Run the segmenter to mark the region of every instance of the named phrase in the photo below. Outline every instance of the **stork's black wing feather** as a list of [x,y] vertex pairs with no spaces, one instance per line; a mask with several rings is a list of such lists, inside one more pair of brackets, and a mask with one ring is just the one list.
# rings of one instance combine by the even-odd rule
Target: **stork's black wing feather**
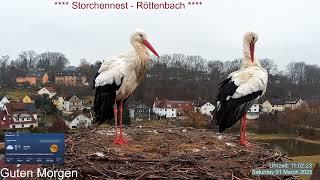
[[257,91],[242,97],[233,99],[232,96],[235,93],[238,86],[236,86],[230,77],[219,84],[219,89],[217,97],[217,101],[218,101],[216,110],[214,115],[218,125],[219,125],[219,132],[223,132],[225,129],[229,128],[237,122],[248,110],[252,105],[257,97],[261,95],[263,91]]
[[[118,85],[114,82],[111,84],[107,84],[103,86],[101,86],[95,87],[95,80],[94,78],[93,83],[93,88],[95,88],[96,89],[94,103],[94,109],[97,123],[98,122],[100,122],[100,124],[105,121],[110,122],[111,122],[112,118],[114,117],[113,106],[115,102],[116,95],[116,91],[120,88],[121,84],[120,82],[120,85]],[[97,73],[95,76],[95,78],[100,74]]]

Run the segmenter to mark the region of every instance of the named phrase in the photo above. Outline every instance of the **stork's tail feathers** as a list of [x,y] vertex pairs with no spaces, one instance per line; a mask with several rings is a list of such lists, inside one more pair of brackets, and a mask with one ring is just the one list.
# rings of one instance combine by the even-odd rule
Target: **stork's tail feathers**
[[106,92],[102,93],[96,93],[96,95],[94,103],[94,109],[96,117],[96,121],[100,123],[100,124],[105,121],[106,121],[109,123],[110,123],[114,116],[113,107],[115,102],[116,94],[115,92]]
[[239,121],[244,114],[248,111],[253,104],[256,98],[260,96],[262,93],[262,91],[257,91],[242,97],[234,99],[230,98],[229,100],[225,100],[220,103],[215,113],[215,117],[217,122],[219,126],[219,131],[220,133],[224,131],[228,128],[229,128]]

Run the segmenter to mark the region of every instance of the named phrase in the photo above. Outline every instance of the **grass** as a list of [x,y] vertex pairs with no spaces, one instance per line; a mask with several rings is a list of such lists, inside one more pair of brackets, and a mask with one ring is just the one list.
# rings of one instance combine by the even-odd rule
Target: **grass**
[[13,100],[18,101],[26,95],[30,95],[31,93],[31,89],[0,89],[0,94],[5,94],[10,98],[15,99]]
[[298,162],[310,162],[314,164],[319,163],[320,163],[320,155],[315,155],[313,156],[302,156],[294,157],[290,157],[293,161]]
[[[313,163],[313,165],[314,167],[316,163],[320,163],[320,155],[317,155],[313,156],[305,156],[293,157],[289,157],[295,162],[305,162],[303,163],[309,162]],[[310,176],[306,176],[306,175],[304,176],[299,176],[299,180],[306,180],[310,179]]]
[[278,139],[276,140],[285,139],[294,139],[305,142],[317,144],[320,144],[320,141],[316,140],[311,140],[299,137],[296,137],[289,134],[262,134],[248,133],[248,135],[249,139],[254,140],[267,140]]

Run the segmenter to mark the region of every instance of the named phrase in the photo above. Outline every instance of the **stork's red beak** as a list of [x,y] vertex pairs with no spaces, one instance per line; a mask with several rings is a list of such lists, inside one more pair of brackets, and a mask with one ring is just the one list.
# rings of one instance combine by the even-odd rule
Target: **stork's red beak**
[[255,43],[254,42],[250,42],[250,51],[251,61],[253,64],[254,60],[254,51]]
[[160,58],[158,54],[151,44],[146,40],[143,40],[143,44],[151,51],[155,54],[153,55],[155,55],[159,58]]

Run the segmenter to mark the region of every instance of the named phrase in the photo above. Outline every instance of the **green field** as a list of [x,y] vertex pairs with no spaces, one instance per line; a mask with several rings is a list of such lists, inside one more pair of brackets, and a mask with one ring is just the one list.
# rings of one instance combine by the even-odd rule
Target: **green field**
[[26,95],[32,94],[31,91],[31,89],[0,89],[0,94],[4,95],[5,93],[7,97],[16,101],[18,101]]

